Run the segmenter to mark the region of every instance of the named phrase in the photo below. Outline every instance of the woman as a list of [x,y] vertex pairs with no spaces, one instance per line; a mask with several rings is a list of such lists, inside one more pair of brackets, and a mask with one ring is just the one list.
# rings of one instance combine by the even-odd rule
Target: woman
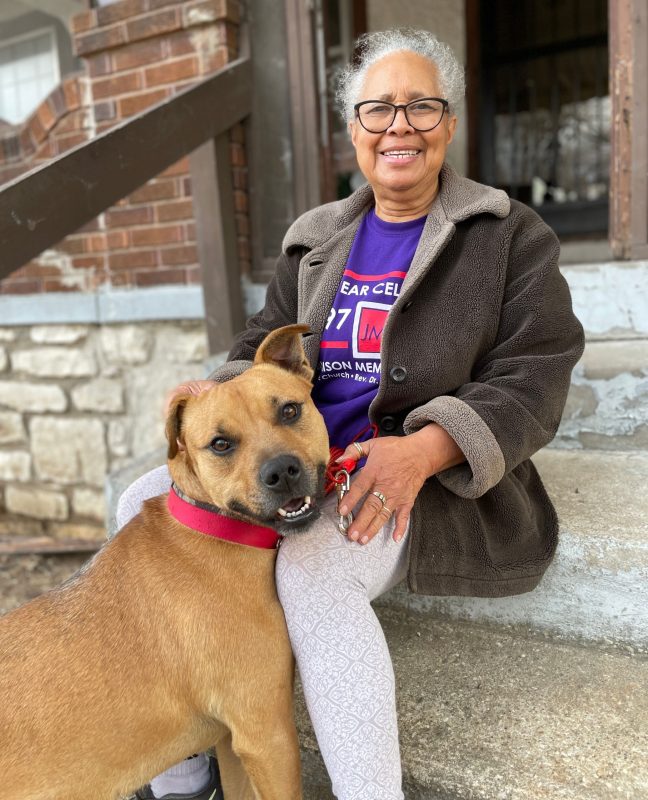
[[[341,77],[340,98],[359,165],[368,183],[345,200],[308,211],[289,228],[264,308],[238,337],[227,362],[212,378],[223,381],[247,368],[267,331],[296,321],[308,323],[314,334],[305,338],[305,349],[317,371],[312,397],[325,417],[332,444],[344,449],[344,457],[364,461],[339,512],[357,511],[346,538],[337,533],[335,499],[328,499],[321,519],[304,534],[285,541],[277,558],[277,584],[314,728],[337,797],[341,800],[403,799],[392,666],[384,637],[369,602],[406,577],[411,591],[427,594],[499,597],[533,590],[556,549],[557,517],[529,457],[551,440],[559,423],[573,367],[583,351],[583,332],[572,312],[568,288],[559,271],[557,238],[533,211],[499,191],[459,177],[444,162],[457,125],[456,109],[463,91],[462,70],[450,50],[425,31],[371,33],[360,40],[360,60]],[[212,384],[201,380],[188,388],[198,392]],[[165,488],[150,486],[149,495]]]

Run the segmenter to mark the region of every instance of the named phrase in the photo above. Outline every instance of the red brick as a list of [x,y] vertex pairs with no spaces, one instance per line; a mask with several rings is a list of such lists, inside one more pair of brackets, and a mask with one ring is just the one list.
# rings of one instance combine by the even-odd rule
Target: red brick
[[95,217],[95,218],[91,220],[78,229],[77,233],[91,233],[96,232],[100,230],[99,219]]
[[108,261],[110,270],[128,270],[143,267],[154,267],[158,262],[158,255],[156,250],[128,250],[127,251],[108,254]]
[[76,110],[79,106],[80,102],[80,95],[78,78],[75,77],[64,81],[62,85],[65,101],[68,111]]
[[247,193],[241,190],[234,190],[234,204],[236,212],[247,213],[248,211],[248,198]]
[[91,252],[98,252],[106,250],[106,238],[105,234],[91,234],[86,237],[87,248],[86,249]]
[[131,21],[127,23],[127,36],[129,42],[135,42],[143,39],[155,37],[176,30],[180,27],[180,16],[176,8],[147,15]]
[[131,232],[131,241],[134,246],[140,246],[166,244],[175,243],[183,241],[183,230],[181,226],[157,226],[148,228],[134,229]]
[[164,177],[169,177],[181,175],[184,176],[189,172],[189,161],[188,157],[184,157],[176,162],[160,174]]
[[43,126],[38,114],[34,114],[28,121],[25,130],[29,130],[32,139],[35,144],[38,144],[46,138],[46,131]]
[[145,78],[147,86],[153,86],[163,84],[176,83],[184,79],[197,77],[199,74],[199,65],[197,57],[187,57],[168,62],[157,66],[151,67],[145,70]]
[[240,123],[236,123],[230,130],[229,135],[229,139],[231,143],[245,144],[245,131],[244,126]]
[[75,268],[80,269],[103,269],[106,261],[105,256],[101,255],[93,255],[89,256],[72,257],[72,263]]
[[157,221],[164,222],[185,219],[193,217],[194,213],[193,204],[192,200],[182,200],[174,202],[159,204],[155,206]]
[[123,118],[128,118],[161,101],[167,97],[169,93],[167,89],[157,89],[152,91],[143,93],[136,95],[122,98],[118,100],[119,115]]
[[180,267],[175,269],[162,270],[158,269],[143,271],[136,271],[134,275],[136,285],[141,286],[148,286],[168,284],[185,284],[185,270]]
[[90,10],[75,14],[70,20],[72,32],[75,34],[86,31],[96,26],[97,19],[95,10]]
[[239,168],[235,168],[232,170],[233,184],[235,189],[240,189],[242,190],[247,188],[247,176],[245,171]]
[[58,153],[55,152],[54,143],[50,138],[43,143],[37,151],[34,156],[34,161],[45,161],[50,160]]
[[201,54],[201,69],[203,74],[208,75],[221,69],[229,62],[228,51],[224,48],[220,48],[212,54]]
[[0,294],[25,294],[40,293],[42,284],[40,280],[34,279],[29,280],[5,280],[0,283]]
[[233,22],[238,22],[239,18],[239,12],[238,3],[234,2],[226,2],[226,0],[199,0],[196,2],[183,4],[183,19],[185,27],[198,24],[211,23],[222,20],[227,19]]
[[13,275],[21,278],[26,277],[39,278],[55,276],[60,276],[61,272],[59,268],[55,266],[48,266],[32,261],[20,269],[20,270]]
[[126,30],[122,24],[82,36],[76,37],[75,42],[76,55],[85,55],[106,50],[119,46],[127,41]]
[[113,250],[117,250],[128,247],[129,242],[129,237],[127,231],[111,231],[106,234],[106,241],[107,249],[111,251]]
[[196,226],[194,222],[190,222],[185,227],[185,241],[192,242],[196,241]]
[[104,102],[95,103],[93,108],[94,110],[94,117],[96,122],[103,122],[109,120],[114,120],[116,116],[116,104],[112,101],[102,101]]
[[67,105],[64,93],[61,85],[59,84],[50,94],[47,100],[47,102],[56,120],[58,120],[61,116],[67,112]]
[[149,0],[151,10],[156,10],[162,7],[178,3],[178,0]]
[[88,248],[86,238],[83,236],[75,237],[69,236],[57,245],[57,248],[71,255],[87,253]]
[[153,211],[151,206],[128,207],[109,211],[106,215],[106,221],[108,226],[112,228],[119,227],[126,227],[134,225],[140,225],[153,222]]
[[236,229],[239,236],[249,236],[250,231],[249,226],[249,220],[247,216],[240,214],[236,214]]
[[88,72],[91,77],[96,77],[111,74],[113,70],[112,66],[113,62],[112,55],[111,53],[98,53],[85,58],[88,65]]
[[169,199],[177,196],[178,192],[176,181],[169,179],[155,179],[129,195],[129,201],[133,204],[158,200]]
[[171,34],[165,38],[165,53],[167,57],[173,57],[185,55],[192,53],[196,53],[196,48],[191,34],[186,31],[178,31]]
[[160,61],[163,57],[162,40],[157,40],[132,44],[121,48],[113,54],[114,67],[114,71],[117,72]]
[[63,282],[59,279],[45,278],[42,282],[43,287],[42,291],[47,292],[72,292],[85,291],[87,287],[84,285],[80,286],[75,283],[75,285],[71,285]]
[[237,166],[242,166],[246,165],[246,161],[244,148],[240,144],[234,143],[230,145],[231,161],[232,165]]
[[85,133],[75,133],[73,134],[58,136],[55,138],[54,143],[57,153],[60,154],[64,153],[76,146],[89,140],[88,137]]
[[76,113],[69,113],[59,120],[56,126],[54,133],[55,136],[71,132],[76,132],[84,129],[84,120],[83,115]]
[[97,21],[100,26],[113,24],[129,17],[141,14],[148,11],[148,0],[120,0],[122,1],[101,7],[97,11]]
[[165,265],[171,265],[194,264],[198,263],[198,253],[195,245],[184,245],[179,247],[166,248],[160,251],[161,259],[161,263]]
[[93,99],[113,98],[119,95],[124,94],[138,90],[142,88],[143,83],[141,71],[134,71],[123,73],[116,76],[94,81],[92,84]]
[[108,282],[113,286],[133,286],[132,272],[126,271],[122,272],[101,272],[97,274],[96,279],[97,285]]

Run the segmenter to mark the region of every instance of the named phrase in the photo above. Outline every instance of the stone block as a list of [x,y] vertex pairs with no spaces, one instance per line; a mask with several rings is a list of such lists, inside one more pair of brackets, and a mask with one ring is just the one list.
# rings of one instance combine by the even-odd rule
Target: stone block
[[97,371],[96,361],[92,353],[81,349],[54,346],[15,351],[11,355],[12,367],[14,371],[40,377],[82,377],[95,375]]
[[131,453],[130,446],[129,426],[122,420],[111,420],[108,425],[108,444],[110,452],[112,456],[123,457],[127,456]]
[[141,326],[133,325],[115,325],[102,327],[100,337],[102,350],[105,358],[111,364],[127,365],[142,364],[149,360],[152,347],[151,333]]
[[12,329],[4,328],[0,327],[0,342],[14,342],[17,337],[17,332]]
[[19,381],[0,381],[0,404],[19,411],[32,413],[53,412],[61,412],[67,410],[67,397],[60,387],[53,385],[37,384]]
[[33,342],[43,344],[73,344],[86,338],[90,329],[84,325],[44,325],[31,327],[30,337]]
[[62,492],[40,489],[8,486],[5,495],[5,505],[8,511],[30,517],[47,520],[64,520],[68,518],[68,499]]
[[103,522],[105,518],[106,507],[104,493],[98,490],[86,488],[76,488],[73,490],[72,505],[74,514],[79,516],[92,518]]
[[78,539],[88,541],[104,542],[106,539],[106,531],[104,525],[98,525],[68,522],[49,522],[47,526],[47,533],[55,538],[60,540],[69,539]]
[[20,442],[26,440],[26,433],[22,419],[22,417],[19,413],[11,412],[0,412],[0,444],[6,444]]
[[63,419],[51,417],[37,417],[32,420],[30,426],[31,446],[36,474],[39,478],[65,484],[86,483],[92,486],[102,487],[107,470],[107,450],[105,440],[103,423],[98,420],[84,419]]
[[31,476],[31,457],[29,453],[22,451],[0,451],[0,480],[7,481],[29,481]]
[[9,362],[6,349],[5,347],[0,346],[0,371],[4,371],[7,367]]
[[120,381],[99,378],[77,386],[72,390],[71,394],[74,405],[78,410],[106,413],[118,413],[124,410],[123,389]]
[[181,364],[204,361],[209,356],[206,330],[186,330],[179,326],[166,326],[156,335],[156,344],[157,354],[163,357],[172,363],[177,363]]

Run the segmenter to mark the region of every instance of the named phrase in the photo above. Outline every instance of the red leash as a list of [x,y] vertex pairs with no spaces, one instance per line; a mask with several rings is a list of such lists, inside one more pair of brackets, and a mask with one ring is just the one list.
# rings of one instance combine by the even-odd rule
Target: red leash
[[[357,463],[355,459],[347,459],[341,462],[336,461],[346,450],[333,445],[330,449],[330,456],[325,475],[325,494],[329,494],[338,485],[344,483],[347,477],[355,470]],[[354,438],[350,444],[357,441],[362,437],[370,430],[372,431],[372,438],[376,438],[378,434],[378,426],[374,423],[369,423],[366,427],[361,430]]]

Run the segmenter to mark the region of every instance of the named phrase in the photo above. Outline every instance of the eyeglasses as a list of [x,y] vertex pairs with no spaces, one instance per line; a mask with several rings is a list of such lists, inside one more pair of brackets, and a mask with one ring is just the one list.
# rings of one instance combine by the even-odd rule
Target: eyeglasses
[[448,100],[432,97],[425,97],[407,103],[398,105],[385,101],[367,100],[354,105],[355,114],[363,128],[372,133],[383,133],[393,124],[398,110],[402,109],[407,122],[411,127],[420,132],[431,131],[439,125],[448,108]]

